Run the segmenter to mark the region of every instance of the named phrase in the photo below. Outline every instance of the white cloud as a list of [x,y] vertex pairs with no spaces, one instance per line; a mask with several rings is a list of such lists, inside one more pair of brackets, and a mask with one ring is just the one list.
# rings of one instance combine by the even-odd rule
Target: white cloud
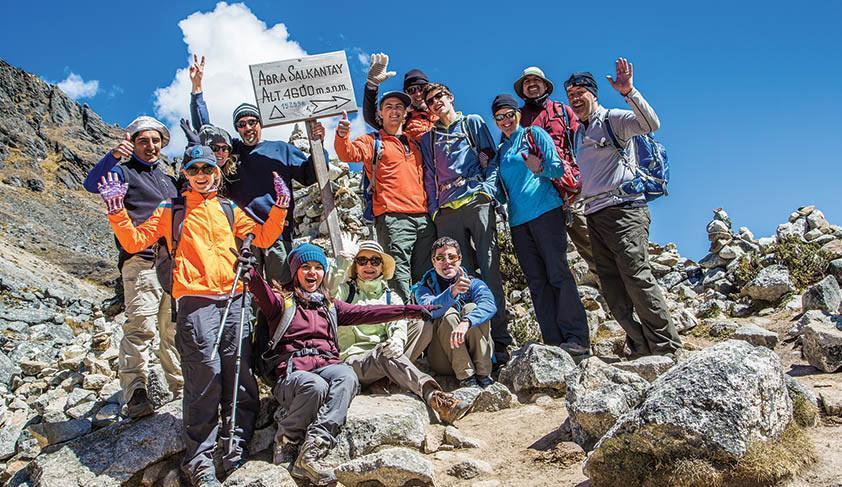
[[76,100],[83,98],[91,98],[97,94],[99,87],[99,81],[97,80],[84,81],[82,77],[72,72],[65,79],[56,84],[69,98]]
[[357,56],[360,63],[366,68],[368,68],[371,62],[371,54],[364,51],[360,51],[362,52],[358,52]]
[[[187,48],[188,56],[184,67],[177,70],[171,83],[167,86],[156,90],[154,95],[156,115],[169,126],[173,139],[165,150],[170,156],[180,155],[184,148],[186,141],[179,125],[180,118],[189,118],[189,106],[191,87],[189,76],[189,66],[194,54],[206,57],[203,90],[211,121],[216,125],[223,127],[233,136],[237,136],[232,124],[232,111],[242,102],[255,102],[249,65],[286,59],[307,55],[306,51],[294,40],[290,38],[286,25],[281,23],[270,26],[255,16],[248,7],[241,3],[233,4],[218,2],[212,12],[195,12],[179,22]],[[288,140],[295,124],[263,129],[263,138],[273,140]],[[338,117],[321,119],[327,130],[324,147],[333,155],[333,132],[338,123]],[[361,116],[352,116],[352,135],[361,135],[367,131]]]

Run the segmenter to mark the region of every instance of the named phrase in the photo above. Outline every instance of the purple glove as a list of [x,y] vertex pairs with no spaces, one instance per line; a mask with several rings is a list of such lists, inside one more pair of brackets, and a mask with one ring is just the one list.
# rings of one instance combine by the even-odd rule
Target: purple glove
[[108,175],[103,177],[98,186],[100,196],[107,206],[107,212],[109,215],[114,214],[120,211],[124,208],[124,199],[128,187],[128,183],[121,183],[115,173],[108,173]]
[[408,318],[419,318],[425,321],[429,321],[432,320],[431,312],[439,308],[439,305],[414,305],[410,304],[404,306],[404,316]]
[[275,205],[284,208],[288,208],[291,198],[291,194],[289,189],[282,177],[281,177],[275,172],[273,172],[273,181],[276,198]]

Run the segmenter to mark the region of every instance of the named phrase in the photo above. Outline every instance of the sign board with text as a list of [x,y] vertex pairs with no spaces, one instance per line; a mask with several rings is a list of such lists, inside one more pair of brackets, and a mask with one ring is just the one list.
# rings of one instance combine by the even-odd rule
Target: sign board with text
[[250,68],[257,105],[261,115],[261,122],[264,127],[290,123],[303,120],[321,118],[340,114],[344,111],[355,112],[357,108],[346,55],[344,50],[328,53],[281,61],[250,65]]

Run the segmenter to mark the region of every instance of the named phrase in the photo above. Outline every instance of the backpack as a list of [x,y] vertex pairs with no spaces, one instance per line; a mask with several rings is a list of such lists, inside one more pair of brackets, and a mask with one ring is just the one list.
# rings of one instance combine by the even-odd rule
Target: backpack
[[[295,300],[292,295],[284,296],[284,312],[274,334],[270,336],[268,319],[262,313],[258,313],[258,319],[252,335],[253,345],[253,362],[254,372],[269,386],[273,388],[277,381],[276,371],[279,364],[285,360],[287,364],[286,374],[292,373],[292,359],[297,357],[323,354],[319,350],[311,348],[305,348],[292,353],[282,353],[275,350],[286,332],[295,314],[297,306]],[[331,332],[335,340],[337,335],[338,319],[335,305],[331,304],[327,306],[327,314]]]
[[[572,150],[573,146],[569,115],[562,104],[556,102],[550,101],[555,117],[562,121],[564,128],[564,137],[567,143],[569,150],[570,160],[566,159],[559,151],[559,156],[564,167],[564,176],[560,178],[552,178],[551,181],[559,195],[568,207],[572,205],[576,197],[581,191],[580,170],[574,159]],[[535,145],[529,130],[527,136],[531,145]]]
[[635,175],[633,179],[622,184],[618,189],[621,194],[643,194],[648,202],[668,194],[667,186],[670,178],[668,157],[665,147],[655,139],[651,132],[646,134],[632,137],[637,163],[636,167],[631,167],[625,147],[620,144],[609,122],[610,109],[605,115],[605,126],[610,139],[626,165]]
[[[173,274],[173,258],[176,253],[181,236],[186,215],[185,200],[183,196],[179,196],[171,199],[172,221],[172,249],[169,249],[166,244],[158,243],[155,258],[155,267],[158,280],[164,291],[168,294],[172,294]],[[234,204],[229,200],[225,198],[217,197],[222,209],[225,214],[232,231],[234,231],[234,214],[233,210]]]
[[370,226],[374,223],[373,206],[373,197],[377,168],[383,153],[383,146],[379,131],[370,134],[373,139],[372,174],[373,179],[369,180],[367,173],[363,169],[361,183],[363,202],[363,219],[365,223]]

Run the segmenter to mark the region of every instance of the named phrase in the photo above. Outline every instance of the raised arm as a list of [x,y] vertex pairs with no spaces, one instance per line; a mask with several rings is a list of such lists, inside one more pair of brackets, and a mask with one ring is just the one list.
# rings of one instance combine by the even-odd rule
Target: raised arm
[[120,182],[114,173],[109,173],[107,177],[103,178],[99,188],[99,194],[106,204],[109,221],[116,236],[123,248],[130,253],[136,253],[147,248],[162,237],[166,238],[169,244],[171,237],[172,213],[170,200],[163,201],[146,221],[135,227],[124,206],[124,198],[127,188],[127,184]]
[[345,112],[343,112],[343,117],[339,122],[335,133],[334,144],[335,151],[339,159],[344,162],[361,162],[370,164],[372,158],[373,146],[370,136],[364,135],[352,141],[350,139],[350,123]]
[[431,319],[431,306],[415,305],[355,305],[339,300],[333,300],[336,307],[339,326],[383,323],[403,318],[419,318],[427,320]]
[[633,65],[624,58],[618,58],[615,63],[616,79],[606,76],[612,87],[620,93],[633,111],[611,111],[611,128],[616,132],[617,136],[625,141],[636,135],[640,135],[657,131],[661,125],[657,115],[633,84]]
[[[248,271],[249,279],[249,289],[253,295],[255,301],[258,305],[261,311],[267,318],[270,323],[276,323],[278,318],[283,312],[283,302],[275,293],[256,269],[253,267]],[[274,329],[270,331],[274,332]]]
[[134,148],[130,135],[127,131],[124,137],[115,148],[108,152],[91,170],[86,177],[83,186],[90,193],[99,193],[99,186],[107,175],[111,173],[115,174],[121,183],[124,181],[122,171],[117,165],[121,158],[131,158]]
[[367,81],[365,86],[363,102],[363,115],[365,122],[374,128],[379,130],[382,126],[377,120],[376,111],[376,107],[379,85],[383,82],[396,75],[395,71],[387,71],[388,66],[389,56],[383,53],[376,53],[371,55],[370,64],[367,76]]
[[191,114],[191,119],[193,126],[196,131],[200,130],[202,126],[211,123],[206,103],[203,98],[203,90],[202,86],[205,64],[205,58],[203,55],[199,61],[197,54],[194,54],[192,63],[189,69],[189,75],[192,83],[190,108]]

